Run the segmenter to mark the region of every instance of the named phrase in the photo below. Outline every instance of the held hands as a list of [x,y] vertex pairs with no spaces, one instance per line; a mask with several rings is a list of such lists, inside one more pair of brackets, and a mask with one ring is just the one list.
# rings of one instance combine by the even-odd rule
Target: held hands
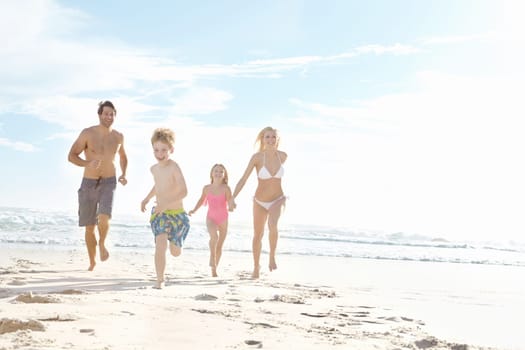
[[236,207],[236,204],[233,198],[231,198],[228,202],[228,210],[231,212],[233,212]]

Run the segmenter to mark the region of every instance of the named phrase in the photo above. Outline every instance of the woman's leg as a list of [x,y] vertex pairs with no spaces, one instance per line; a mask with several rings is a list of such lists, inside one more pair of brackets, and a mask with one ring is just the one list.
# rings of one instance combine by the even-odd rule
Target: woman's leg
[[277,269],[275,258],[276,251],[278,239],[278,223],[282,210],[282,206],[284,205],[286,198],[284,197],[272,204],[268,211],[268,218],[269,240],[270,249],[269,258],[269,267],[270,271]]
[[254,233],[252,245],[254,268],[252,275],[252,278],[259,278],[260,261],[260,257],[262,246],[262,238],[264,234],[264,226],[268,216],[268,213],[266,209],[262,207],[254,201],[253,212],[253,221]]

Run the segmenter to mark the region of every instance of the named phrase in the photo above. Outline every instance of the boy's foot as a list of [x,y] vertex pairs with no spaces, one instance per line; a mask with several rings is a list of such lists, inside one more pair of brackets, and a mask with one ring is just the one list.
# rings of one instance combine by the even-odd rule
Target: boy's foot
[[153,287],[155,289],[163,289],[165,285],[164,281],[156,281]]

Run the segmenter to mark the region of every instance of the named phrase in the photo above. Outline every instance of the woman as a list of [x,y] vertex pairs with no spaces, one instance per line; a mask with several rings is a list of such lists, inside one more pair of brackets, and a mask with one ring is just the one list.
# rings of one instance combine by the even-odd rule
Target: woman
[[229,208],[235,208],[235,204],[234,200],[242,189],[253,170],[255,167],[257,173],[258,183],[253,200],[253,223],[254,233],[252,245],[254,265],[254,269],[252,275],[253,278],[259,278],[259,272],[260,268],[259,264],[265,223],[268,222],[270,248],[269,261],[269,267],[270,271],[277,269],[275,258],[276,249],[278,238],[278,221],[281,214],[281,210],[284,205],[286,200],[281,185],[281,180],[284,174],[284,170],[283,165],[287,158],[287,154],[285,152],[278,150],[279,140],[277,130],[271,127],[266,127],[260,131],[255,142],[259,145],[259,151],[252,156],[242,177],[237,184],[231,199],[232,202]]

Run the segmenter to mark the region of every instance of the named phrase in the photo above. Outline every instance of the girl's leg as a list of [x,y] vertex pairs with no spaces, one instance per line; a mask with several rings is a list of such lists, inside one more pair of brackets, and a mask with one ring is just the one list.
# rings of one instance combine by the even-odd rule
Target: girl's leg
[[156,236],[155,241],[155,264],[157,280],[154,287],[159,289],[163,287],[164,279],[164,275],[166,263],[166,253],[168,241],[168,234],[161,234]]
[[228,222],[227,220],[218,226],[219,237],[218,238],[216,249],[216,265],[218,265],[222,255],[222,250],[223,246],[227,233],[228,226]]
[[269,240],[270,249],[269,258],[269,267],[270,271],[277,269],[275,258],[278,239],[278,221],[280,217],[285,198],[284,198],[274,203],[269,209],[268,212],[268,218]]
[[209,219],[207,219],[206,224],[207,222],[207,227],[210,239],[209,238],[209,242],[210,256],[209,265],[211,268],[213,277],[217,277],[216,269],[217,265],[216,249],[218,240],[217,230],[217,226],[214,222]]
[[254,200],[253,213],[253,221],[254,233],[252,245],[254,268],[252,275],[252,278],[259,278],[260,263],[260,257],[262,246],[262,238],[264,234],[264,226],[268,216],[268,212],[258,204]]

